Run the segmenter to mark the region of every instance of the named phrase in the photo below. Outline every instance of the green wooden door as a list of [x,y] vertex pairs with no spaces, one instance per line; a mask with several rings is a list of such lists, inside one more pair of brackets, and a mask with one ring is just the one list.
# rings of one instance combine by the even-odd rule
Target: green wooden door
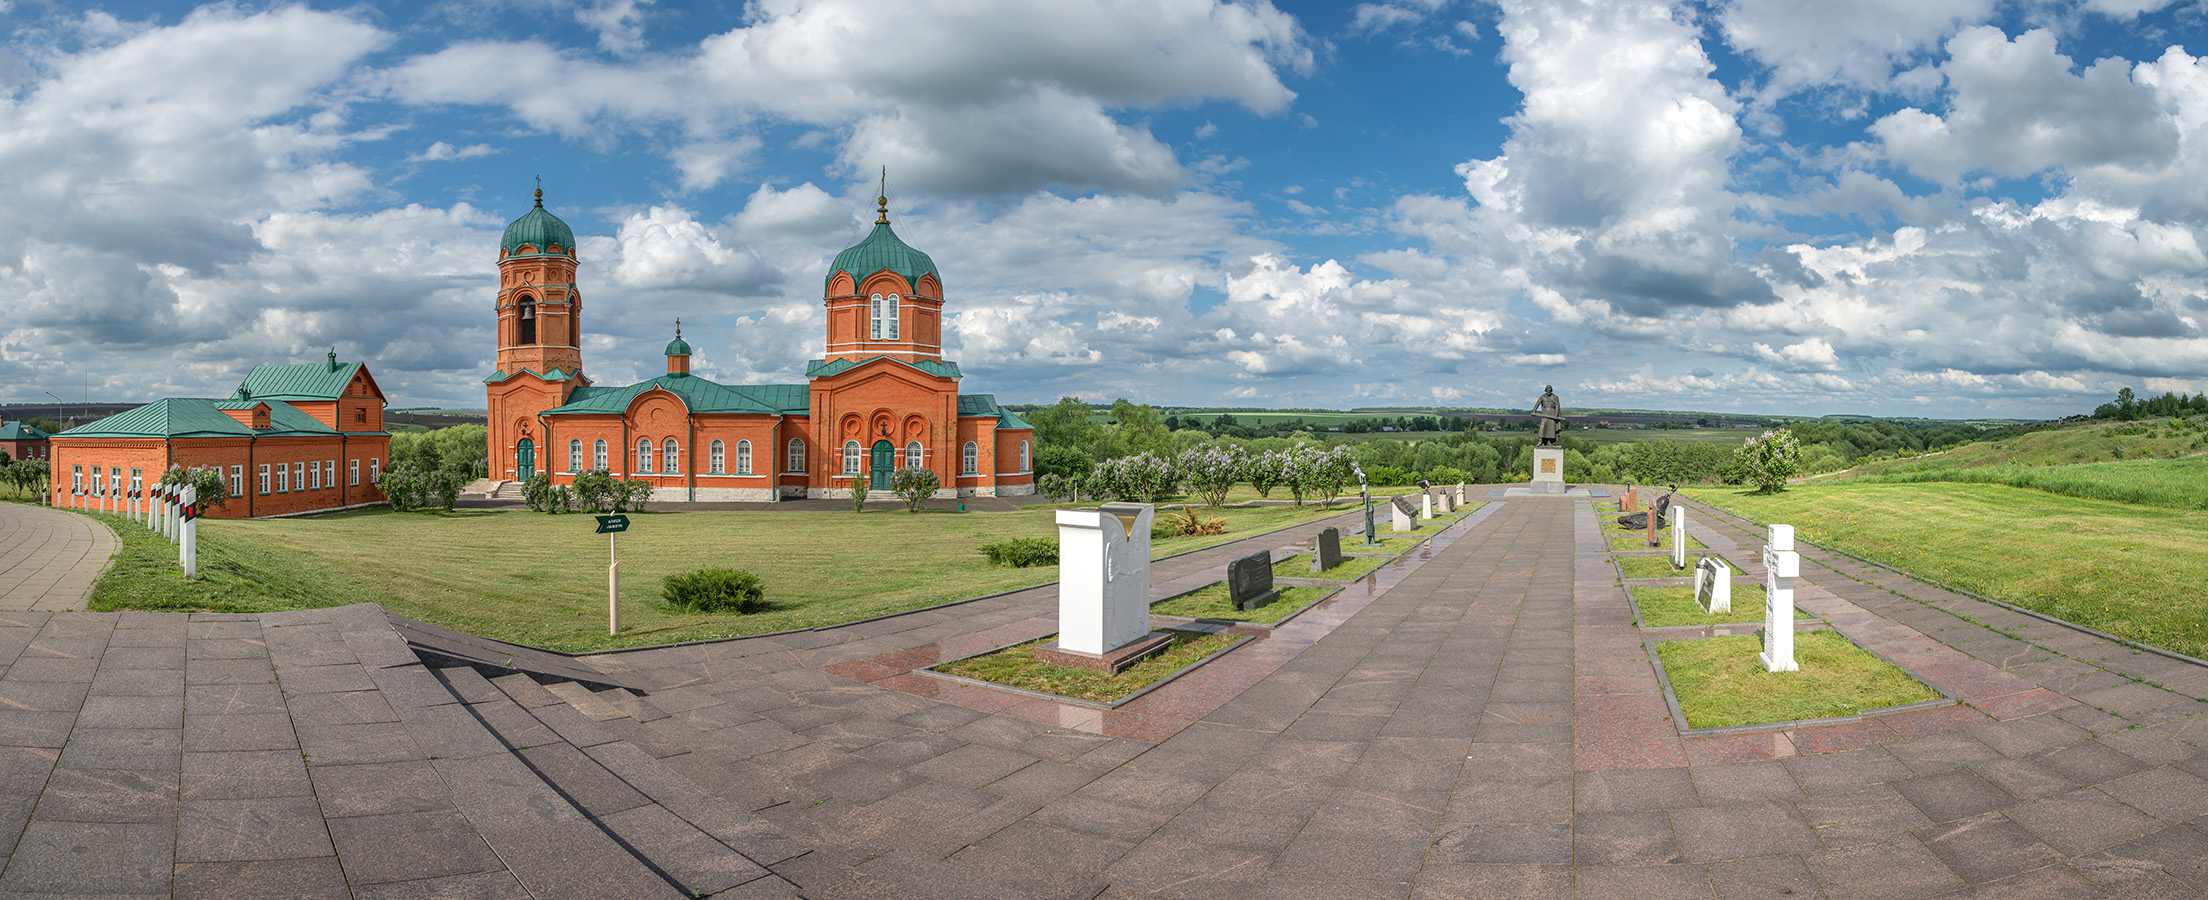
[[535,475],[534,462],[535,458],[533,440],[529,438],[522,438],[517,447],[517,466],[518,480],[526,481]]
[[892,445],[886,441],[876,441],[871,450],[871,471],[870,490],[889,490],[891,475],[895,467],[894,459],[895,455]]

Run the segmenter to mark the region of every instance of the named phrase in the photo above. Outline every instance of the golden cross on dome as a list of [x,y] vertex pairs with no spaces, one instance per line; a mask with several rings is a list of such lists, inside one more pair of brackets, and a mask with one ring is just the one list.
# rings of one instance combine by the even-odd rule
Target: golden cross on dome
[[878,196],[878,213],[877,224],[888,224],[886,209],[886,164],[882,167],[881,182],[881,192]]

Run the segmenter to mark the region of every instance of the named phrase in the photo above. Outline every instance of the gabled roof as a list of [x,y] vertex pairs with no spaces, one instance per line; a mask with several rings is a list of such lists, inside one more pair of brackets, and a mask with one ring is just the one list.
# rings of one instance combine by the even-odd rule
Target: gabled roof
[[830,376],[879,360],[887,360],[914,368],[934,376],[955,379],[961,378],[962,374],[956,362],[937,360],[908,361],[880,355],[861,360],[839,359],[831,361],[818,359],[810,361],[806,372],[808,379]]
[[255,367],[231,397],[240,400],[329,401],[338,399],[363,367],[363,363],[338,363],[333,355],[329,361],[322,363],[263,365]]
[[[59,437],[216,437],[334,435],[338,432],[285,402],[274,400],[219,400],[200,398],[165,398],[64,431]],[[270,408],[270,429],[256,430],[227,415],[223,410],[246,410],[263,403]]]
[[684,373],[670,373],[637,384],[601,387],[590,386],[575,388],[566,404],[546,411],[541,415],[624,414],[637,396],[655,388],[664,389],[681,397],[691,413],[720,413],[782,415],[803,415],[810,410],[810,389],[808,385],[723,385],[698,376]]
[[1014,429],[1028,429],[1033,427],[1008,409],[1001,407],[996,403],[992,394],[979,394],[967,395],[963,394],[958,396],[958,415],[963,418],[993,416],[997,418],[997,428],[1001,430]]
[[36,428],[31,427],[20,421],[0,422],[0,440],[16,441],[23,440],[37,440],[49,437],[48,433]]

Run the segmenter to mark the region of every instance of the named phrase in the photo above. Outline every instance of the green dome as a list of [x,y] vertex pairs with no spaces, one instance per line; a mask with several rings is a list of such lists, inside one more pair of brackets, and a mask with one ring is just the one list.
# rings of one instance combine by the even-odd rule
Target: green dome
[[692,352],[690,345],[678,336],[668,344],[664,356],[690,356]]
[[873,230],[864,240],[838,254],[834,259],[827,277],[831,282],[837,272],[848,272],[856,282],[878,271],[886,269],[902,277],[916,289],[922,274],[934,273],[941,279],[935,264],[928,255],[909,246],[896,236],[887,221],[877,221]]
[[572,256],[574,252],[574,234],[566,223],[543,208],[541,188],[536,195],[536,207],[507,226],[502,237],[501,248],[502,254],[511,254],[524,245],[533,246],[539,254],[549,252],[548,247],[558,245],[563,253]]

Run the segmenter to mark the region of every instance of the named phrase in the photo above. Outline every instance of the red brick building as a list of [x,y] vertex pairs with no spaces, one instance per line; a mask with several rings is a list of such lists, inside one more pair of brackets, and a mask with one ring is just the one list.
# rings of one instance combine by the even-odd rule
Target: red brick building
[[233,496],[224,507],[208,510],[208,516],[251,518],[329,511],[385,502],[375,484],[389,455],[390,438],[383,425],[384,397],[363,363],[339,363],[332,352],[325,363],[257,366],[228,399],[166,398],[73,428],[52,437],[52,494],[55,506],[110,511],[127,510],[129,497],[156,483],[168,466],[213,467],[222,472]]
[[39,460],[48,459],[50,454],[49,435],[42,430],[31,427],[20,421],[0,422],[0,452],[5,452],[9,460]]
[[872,233],[832,262],[823,291],[828,345],[824,358],[810,362],[807,385],[723,385],[690,373],[691,348],[678,332],[666,349],[668,374],[627,386],[597,386],[583,374],[581,312],[573,232],[543,207],[540,190],[535,208],[509,225],[503,236],[499,264],[497,371],[486,379],[493,477],[520,481],[544,471],[559,485],[593,469],[653,481],[657,501],[763,501],[790,498],[848,497],[851,478],[864,476],[872,490],[887,490],[892,470],[913,465],[933,469],[943,487],[938,497],[1032,494],[1032,427],[985,394],[959,394],[959,366],[942,358],[943,283],[933,259],[897,238],[887,220],[886,197]]

